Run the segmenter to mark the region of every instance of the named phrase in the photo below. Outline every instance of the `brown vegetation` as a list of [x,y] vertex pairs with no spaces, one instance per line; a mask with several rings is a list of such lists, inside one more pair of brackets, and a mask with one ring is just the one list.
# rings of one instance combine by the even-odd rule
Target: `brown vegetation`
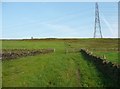
[[33,50],[27,49],[4,49],[3,49],[1,54],[0,52],[0,56],[1,55],[3,60],[6,59],[13,59],[27,56],[32,56],[40,54],[44,54],[54,52],[54,49],[31,49]]

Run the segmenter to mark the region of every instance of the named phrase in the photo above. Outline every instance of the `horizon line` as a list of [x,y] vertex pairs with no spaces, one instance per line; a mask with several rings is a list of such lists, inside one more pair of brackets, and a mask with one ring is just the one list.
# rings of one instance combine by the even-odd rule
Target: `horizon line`
[[119,39],[119,37],[117,38],[93,38],[87,37],[89,38],[11,38],[13,39],[9,38],[8,38],[1,39],[0,37],[0,40],[36,40],[49,39]]

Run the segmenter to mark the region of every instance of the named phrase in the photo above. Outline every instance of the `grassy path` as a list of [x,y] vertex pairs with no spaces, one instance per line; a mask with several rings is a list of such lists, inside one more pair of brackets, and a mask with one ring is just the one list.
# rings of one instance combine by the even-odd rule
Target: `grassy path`
[[19,87],[21,86],[28,87],[26,86],[32,87],[36,86],[37,87],[42,86],[51,87],[59,87],[57,86],[66,87],[64,86],[73,87],[88,87],[103,86],[102,83],[99,73],[92,64],[83,59],[80,53],[62,54],[55,53],[48,55],[48,54],[40,56],[27,57],[16,60],[11,61],[7,61],[3,62],[3,86]]

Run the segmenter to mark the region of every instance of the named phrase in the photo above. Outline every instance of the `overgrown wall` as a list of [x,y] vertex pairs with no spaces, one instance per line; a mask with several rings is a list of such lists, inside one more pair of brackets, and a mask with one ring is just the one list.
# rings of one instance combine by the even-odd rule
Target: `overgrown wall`
[[22,57],[30,56],[39,55],[37,54],[42,54],[51,53],[55,51],[55,49],[31,49],[33,50],[27,49],[4,49],[3,49],[1,54],[0,52],[0,56],[1,55],[3,60],[8,59],[9,60],[10,59],[14,59]]

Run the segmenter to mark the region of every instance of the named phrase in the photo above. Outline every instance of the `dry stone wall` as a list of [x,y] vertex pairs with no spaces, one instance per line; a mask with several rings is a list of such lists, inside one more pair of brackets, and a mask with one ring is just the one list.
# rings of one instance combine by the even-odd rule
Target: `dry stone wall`
[[93,53],[85,49],[82,49],[80,50],[83,55],[85,58],[86,59],[93,62],[96,66],[104,75],[109,77],[110,78],[119,85],[120,85],[120,64],[115,64],[105,59],[99,57],[92,54]]

